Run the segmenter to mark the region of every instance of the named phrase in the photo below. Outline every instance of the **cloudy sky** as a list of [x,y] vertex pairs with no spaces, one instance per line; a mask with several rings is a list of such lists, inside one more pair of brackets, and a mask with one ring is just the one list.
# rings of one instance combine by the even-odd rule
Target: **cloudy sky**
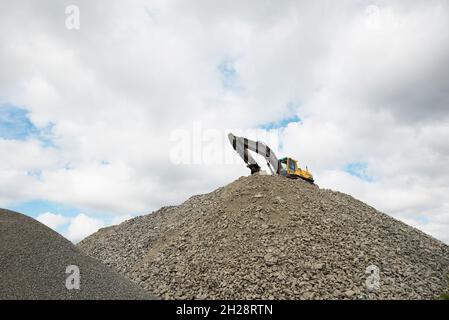
[[402,1],[241,1],[237,2],[223,1],[19,1],[0,1],[0,206],[25,213],[43,222],[75,242],[103,226],[114,224],[139,214],[148,213],[164,205],[178,204],[195,194],[209,192],[250,172],[236,156],[224,136],[230,131],[267,141],[279,156],[291,156],[312,171],[319,186],[345,192],[448,243],[449,237],[449,2],[444,0]]

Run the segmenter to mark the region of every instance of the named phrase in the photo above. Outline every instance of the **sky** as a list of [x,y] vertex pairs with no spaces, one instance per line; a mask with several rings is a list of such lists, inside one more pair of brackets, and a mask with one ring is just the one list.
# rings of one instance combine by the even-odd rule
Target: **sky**
[[57,231],[75,243],[102,227],[119,223],[134,216],[149,213],[163,206],[182,203],[192,195],[209,192],[249,173],[225,137],[230,132],[266,142],[280,157],[289,155],[311,170],[318,186],[346,193],[449,244],[449,71],[449,2],[444,0],[402,1],[266,1],[139,1],[98,0],[94,1],[20,1],[0,2],[0,206],[30,215]]

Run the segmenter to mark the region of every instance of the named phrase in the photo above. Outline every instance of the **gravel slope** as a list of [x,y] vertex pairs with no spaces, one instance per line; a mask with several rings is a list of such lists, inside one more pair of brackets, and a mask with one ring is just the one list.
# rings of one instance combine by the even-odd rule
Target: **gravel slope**
[[[446,275],[449,269],[449,249],[447,245],[343,193],[320,189],[301,180],[290,180],[282,177],[253,175],[238,180],[209,194],[194,196],[180,206],[163,208],[151,214],[135,218],[113,227],[102,229],[81,242],[78,247],[87,254],[104,262],[154,294],[166,299],[181,298],[296,299],[435,299],[447,288]],[[368,276],[365,272],[369,265],[376,265],[380,271],[380,289],[369,291],[365,282]]]
[[[41,223],[31,218],[16,212],[0,209],[0,299],[149,299],[150,295],[127,279],[110,268],[83,254],[72,243]],[[80,284],[80,290],[68,290],[65,286],[66,277],[65,270],[68,265],[77,265],[81,271]]]

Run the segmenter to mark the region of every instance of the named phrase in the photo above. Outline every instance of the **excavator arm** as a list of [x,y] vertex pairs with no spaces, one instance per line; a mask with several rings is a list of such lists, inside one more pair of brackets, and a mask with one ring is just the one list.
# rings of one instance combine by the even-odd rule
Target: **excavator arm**
[[254,159],[248,152],[248,150],[252,151],[261,155],[266,159],[269,168],[273,175],[278,172],[278,160],[275,154],[268,146],[263,143],[258,141],[254,141],[246,138],[236,136],[229,132],[228,137],[234,149],[241,157],[250,169],[252,174],[259,172],[261,168]]

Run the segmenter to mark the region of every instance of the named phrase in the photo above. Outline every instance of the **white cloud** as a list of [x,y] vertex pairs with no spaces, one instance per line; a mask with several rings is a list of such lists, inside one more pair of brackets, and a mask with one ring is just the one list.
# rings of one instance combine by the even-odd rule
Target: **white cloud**
[[60,214],[55,214],[48,212],[36,216],[36,220],[55,230],[64,225],[70,222],[70,219]]
[[114,216],[110,224],[113,225],[117,225],[125,221],[133,218],[133,216],[129,214],[121,216]]
[[[36,138],[20,141],[0,139],[0,179],[0,206],[40,198],[92,211],[118,216],[152,211],[162,205],[176,204],[193,194],[210,191],[248,172],[243,165],[175,165],[170,162],[170,135],[178,128],[191,128],[194,121],[200,121],[206,129],[251,128],[295,114],[302,119],[302,125],[290,124],[281,134],[283,144],[279,156],[291,155],[313,170],[319,185],[349,193],[383,211],[407,221],[448,242],[449,144],[449,77],[446,71],[449,66],[449,4],[445,0],[379,2],[374,7],[359,1],[336,3],[313,1],[244,1],[237,4],[173,1],[135,1],[125,3],[118,1],[71,1],[80,6],[81,26],[80,31],[66,30],[64,22],[65,2],[43,1],[4,2],[0,6],[0,63],[4,68],[0,75],[0,100],[29,109],[32,122],[39,128],[53,123],[52,138],[56,148],[43,147]],[[366,163],[373,182],[363,181],[345,172],[347,163]],[[224,61],[231,61],[238,90],[225,87],[218,66]],[[99,226],[99,221],[90,221],[91,225]],[[73,230],[74,239],[81,234]]]
[[129,215],[121,216],[116,216],[107,224],[105,220],[91,217],[85,214],[81,213],[75,216],[67,216],[60,214],[56,214],[49,212],[38,215],[35,219],[39,221],[55,231],[61,234],[72,242],[76,243],[105,226],[112,224],[117,224],[133,217]]
[[81,213],[74,217],[70,219],[70,223],[68,226],[67,230],[63,235],[73,242],[75,243],[78,242],[89,235],[95,232],[99,229],[105,226],[105,222],[99,219],[93,218]]

